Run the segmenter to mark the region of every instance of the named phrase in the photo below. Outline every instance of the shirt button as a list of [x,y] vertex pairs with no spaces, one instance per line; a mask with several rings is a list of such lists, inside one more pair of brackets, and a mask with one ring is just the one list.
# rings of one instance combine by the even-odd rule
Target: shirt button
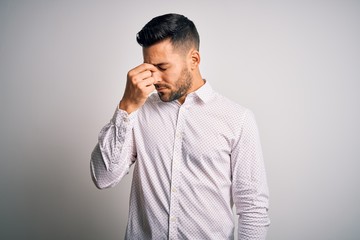
[[175,222],[176,221],[176,217],[172,217],[170,220],[172,221],[170,222]]
[[177,192],[176,188],[172,188],[172,192]]
[[177,132],[176,135],[177,138],[180,139],[182,138],[182,133],[181,132]]
[[178,163],[180,161],[176,158],[174,158],[173,160],[173,164],[175,167]]

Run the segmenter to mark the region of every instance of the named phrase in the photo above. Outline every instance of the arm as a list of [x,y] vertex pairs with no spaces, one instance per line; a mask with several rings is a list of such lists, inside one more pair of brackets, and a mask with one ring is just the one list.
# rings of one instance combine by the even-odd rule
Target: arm
[[268,226],[271,224],[268,215],[268,189],[260,141],[257,126],[253,115],[248,109],[245,113],[241,135],[240,139],[238,141],[234,146],[231,157],[232,161],[233,183],[233,197],[236,208],[236,212],[239,217],[238,236],[238,240],[264,240],[266,236]]
[[96,186],[100,189],[111,187],[117,184],[122,178],[125,175],[129,172],[130,167],[134,162],[136,158],[136,150],[133,143],[132,128],[136,117],[136,113],[129,115],[124,111],[117,109],[113,117],[109,123],[103,127],[98,136],[98,143],[95,147],[92,153],[90,162],[92,178]]
[[150,64],[143,63],[128,72],[126,88],[122,99],[110,123],[104,126],[99,135],[98,139],[98,143],[92,153],[90,165],[92,178],[96,186],[101,189],[111,187],[117,184],[129,171],[130,166],[133,164],[136,158],[136,152],[132,130],[136,116],[136,112],[145,102],[149,95],[155,88],[153,84],[158,81],[152,74],[158,71],[156,67]]

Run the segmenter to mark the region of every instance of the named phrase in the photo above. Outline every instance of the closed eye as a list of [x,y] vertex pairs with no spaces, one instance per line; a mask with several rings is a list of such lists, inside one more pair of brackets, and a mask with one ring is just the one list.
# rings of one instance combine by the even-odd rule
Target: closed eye
[[168,64],[164,63],[162,63],[154,65],[161,71],[164,71],[168,69]]
[[161,71],[165,71],[166,69],[166,68],[158,66],[156,67]]

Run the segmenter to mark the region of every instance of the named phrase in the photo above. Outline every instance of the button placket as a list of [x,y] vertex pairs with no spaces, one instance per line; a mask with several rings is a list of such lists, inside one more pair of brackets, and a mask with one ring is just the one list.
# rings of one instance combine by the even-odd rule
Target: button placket
[[183,106],[180,106],[178,114],[178,117],[175,131],[174,144],[171,173],[171,183],[170,200],[169,223],[169,239],[177,239],[177,232],[178,202],[179,172],[180,172],[182,157],[182,144],[183,136],[184,122],[186,110]]

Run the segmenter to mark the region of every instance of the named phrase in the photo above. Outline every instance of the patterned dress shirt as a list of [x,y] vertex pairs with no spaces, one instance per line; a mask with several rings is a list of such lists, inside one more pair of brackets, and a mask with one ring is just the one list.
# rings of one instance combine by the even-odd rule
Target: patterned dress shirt
[[117,108],[109,124],[103,127],[99,135],[98,142],[91,156],[91,170],[93,181],[99,189],[115,186],[129,171],[130,167],[134,164],[134,168],[130,199],[128,223],[125,239],[155,239],[212,239],[217,240],[234,238],[234,218],[232,208],[235,203],[238,220],[238,239],[265,239],[267,228],[270,223],[267,212],[268,208],[268,190],[263,159],[257,126],[251,111],[231,101],[212,90],[210,85],[207,81],[201,88],[187,96],[185,101],[182,105],[178,101],[162,102],[157,94],[152,94],[141,108],[130,114]]

